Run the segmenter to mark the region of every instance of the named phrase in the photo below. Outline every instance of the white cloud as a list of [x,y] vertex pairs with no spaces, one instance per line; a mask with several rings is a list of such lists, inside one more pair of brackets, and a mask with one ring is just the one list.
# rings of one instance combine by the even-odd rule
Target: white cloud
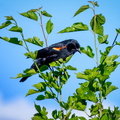
[[22,98],[18,98],[8,102],[3,102],[3,101],[0,97],[0,120],[30,120],[34,113],[36,112],[34,108],[34,105],[31,105],[28,101],[23,98],[22,100]]

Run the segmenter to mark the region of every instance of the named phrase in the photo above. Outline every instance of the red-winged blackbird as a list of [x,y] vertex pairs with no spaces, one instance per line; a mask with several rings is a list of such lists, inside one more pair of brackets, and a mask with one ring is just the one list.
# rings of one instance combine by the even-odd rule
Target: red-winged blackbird
[[[76,40],[72,39],[67,39],[69,40],[64,40],[64,41],[53,44],[51,46],[38,50],[37,56],[36,58],[36,62],[39,68],[43,65],[48,65],[49,67],[49,63],[56,61],[58,61],[61,57],[64,61],[68,56],[75,54],[74,53],[78,51],[79,53],[80,51],[80,45]],[[27,77],[23,77],[20,81],[20,82],[24,82],[29,76]],[[32,69],[37,70],[36,66],[34,65],[36,64],[33,64],[30,69]]]

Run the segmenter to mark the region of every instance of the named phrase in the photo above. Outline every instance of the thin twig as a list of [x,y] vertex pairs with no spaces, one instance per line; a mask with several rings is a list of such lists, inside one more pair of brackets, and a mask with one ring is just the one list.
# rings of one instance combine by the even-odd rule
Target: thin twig
[[38,11],[38,14],[40,18],[40,24],[44,38],[46,46],[47,47],[48,47],[47,38],[45,34],[44,28],[43,27],[42,16]]

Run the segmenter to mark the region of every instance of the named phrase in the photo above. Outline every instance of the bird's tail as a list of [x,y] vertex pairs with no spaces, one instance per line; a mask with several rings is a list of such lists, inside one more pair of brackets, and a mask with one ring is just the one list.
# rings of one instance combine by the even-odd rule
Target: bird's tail
[[22,82],[26,81],[29,76],[28,77],[24,77],[18,82]]

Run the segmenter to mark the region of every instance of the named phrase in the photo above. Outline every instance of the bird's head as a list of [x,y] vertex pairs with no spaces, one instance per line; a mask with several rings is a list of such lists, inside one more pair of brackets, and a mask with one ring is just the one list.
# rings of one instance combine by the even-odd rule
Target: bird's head
[[71,40],[67,45],[67,47],[68,51],[72,52],[74,54],[76,52],[82,53],[80,51],[80,45],[77,40]]

